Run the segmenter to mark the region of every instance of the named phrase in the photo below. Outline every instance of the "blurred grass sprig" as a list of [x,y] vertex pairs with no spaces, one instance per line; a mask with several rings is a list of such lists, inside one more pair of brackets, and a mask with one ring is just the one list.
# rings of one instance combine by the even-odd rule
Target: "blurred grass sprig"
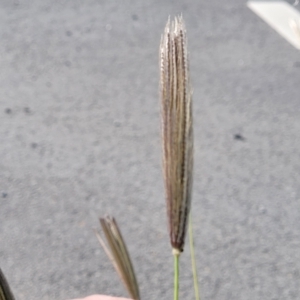
[[140,296],[139,289],[134,270],[128,251],[120,230],[115,219],[109,216],[104,217],[106,218],[100,218],[100,222],[102,229],[104,233],[109,246],[108,248],[101,237],[97,231],[96,233],[97,237],[101,245],[114,266],[128,292],[132,299],[139,300]]
[[14,296],[6,279],[0,267],[0,300],[15,300]]

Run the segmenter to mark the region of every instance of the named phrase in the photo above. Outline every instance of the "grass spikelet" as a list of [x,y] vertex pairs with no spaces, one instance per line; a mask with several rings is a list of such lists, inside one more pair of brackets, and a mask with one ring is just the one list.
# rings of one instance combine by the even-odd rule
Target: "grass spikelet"
[[111,261],[124,284],[131,298],[135,300],[139,300],[140,298],[139,290],[138,285],[135,274],[129,255],[127,248],[118,226],[114,218],[109,216],[104,217],[106,218],[100,218],[100,222],[108,244],[109,248],[106,245],[100,235],[96,232],[97,237],[101,245]]
[[186,31],[182,17],[177,17],[171,22],[168,20],[164,33],[161,39],[160,50],[161,75],[160,82],[161,95],[162,117],[163,157],[163,163],[165,187],[167,210],[170,239],[172,247],[179,252],[183,252],[191,202],[193,166],[193,133],[191,89],[189,80],[188,57],[187,50]]

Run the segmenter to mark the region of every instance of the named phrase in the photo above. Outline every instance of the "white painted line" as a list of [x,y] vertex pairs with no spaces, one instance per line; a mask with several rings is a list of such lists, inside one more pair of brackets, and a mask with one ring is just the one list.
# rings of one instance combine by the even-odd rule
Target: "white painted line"
[[249,1],[247,4],[248,7],[259,16],[270,26],[295,47],[300,50],[300,40],[296,29],[290,24],[300,24],[300,15],[299,11],[294,8],[286,2],[282,1],[267,2],[263,1]]

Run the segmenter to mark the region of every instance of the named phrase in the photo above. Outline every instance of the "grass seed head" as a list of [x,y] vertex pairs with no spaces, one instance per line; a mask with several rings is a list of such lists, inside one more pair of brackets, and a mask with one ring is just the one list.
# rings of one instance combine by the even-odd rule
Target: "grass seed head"
[[186,232],[191,202],[193,166],[193,136],[192,105],[191,88],[189,78],[189,73],[186,32],[182,17],[176,17],[173,22],[168,21],[161,39],[160,50],[160,66],[161,76],[160,81],[161,99],[162,121],[163,153],[163,164],[167,210],[169,226],[170,239],[173,249],[183,251]]

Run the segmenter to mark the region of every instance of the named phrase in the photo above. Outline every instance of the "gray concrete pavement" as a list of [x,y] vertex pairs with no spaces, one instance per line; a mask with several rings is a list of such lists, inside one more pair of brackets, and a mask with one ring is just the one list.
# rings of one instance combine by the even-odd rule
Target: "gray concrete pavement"
[[[97,217],[109,212],[116,217],[122,229],[135,265],[143,299],[172,299],[172,262],[167,234],[161,167],[160,127],[158,93],[158,47],[161,33],[169,15],[183,13],[188,31],[191,71],[194,90],[195,144],[195,174],[193,210],[197,256],[202,300],[300,299],[300,188],[299,181],[300,159],[300,53],[248,9],[245,1],[137,1],[68,1],[0,1],[0,257],[0,263],[18,300],[65,299],[96,293],[127,295],[94,235],[92,228],[98,227]],[[182,258],[181,287],[182,299],[193,299],[188,247]]]

